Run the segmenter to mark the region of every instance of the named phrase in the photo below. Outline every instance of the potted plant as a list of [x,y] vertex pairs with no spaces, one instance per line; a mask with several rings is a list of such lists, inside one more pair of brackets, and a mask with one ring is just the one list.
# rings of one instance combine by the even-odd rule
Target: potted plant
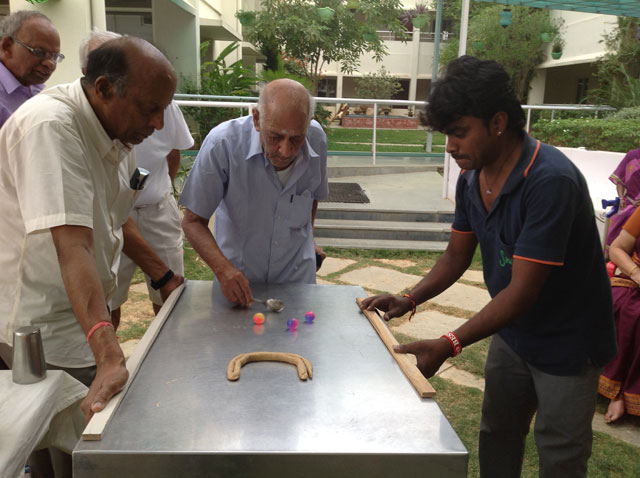
[[[392,99],[392,97],[402,90],[402,86],[395,76],[391,75],[383,66],[378,72],[366,74],[361,78],[356,79],[356,98],[371,99]],[[384,114],[389,114],[392,108],[387,105],[379,105],[378,112]]]
[[556,37],[554,41],[552,46],[551,55],[553,59],[558,59],[562,56],[563,52],[564,42],[560,37]]
[[245,11],[241,10],[236,13],[238,20],[242,26],[247,26],[252,24],[255,20],[256,16],[256,12],[252,11]]
[[544,32],[542,33],[541,34],[541,40],[545,43],[550,43],[552,42],[554,38],[554,34],[551,32]]

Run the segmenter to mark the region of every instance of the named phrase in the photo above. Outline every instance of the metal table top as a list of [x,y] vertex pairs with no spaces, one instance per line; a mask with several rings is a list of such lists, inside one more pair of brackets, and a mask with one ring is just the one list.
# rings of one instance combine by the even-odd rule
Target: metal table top
[[[234,308],[222,295],[218,283],[190,281],[152,346],[121,403],[104,432],[101,442],[80,442],[73,453],[74,478],[153,476],[157,477],[196,476],[344,476],[356,473],[361,476],[466,476],[468,453],[433,399],[420,398],[355,303],[355,298],[367,296],[362,288],[349,286],[288,284],[282,285],[252,284],[252,292],[258,297],[284,299],[287,308],[281,313],[268,312],[258,303],[247,309]],[[271,362],[250,363],[243,367],[237,383],[226,380],[227,363],[238,354],[256,351],[293,352],[305,357],[313,364],[313,379],[301,382],[293,365]],[[265,312],[266,320],[262,327],[254,326],[252,318],[255,312]],[[296,332],[288,331],[286,321],[293,316],[300,321]],[[317,314],[314,323],[304,323],[304,312],[311,309]]]

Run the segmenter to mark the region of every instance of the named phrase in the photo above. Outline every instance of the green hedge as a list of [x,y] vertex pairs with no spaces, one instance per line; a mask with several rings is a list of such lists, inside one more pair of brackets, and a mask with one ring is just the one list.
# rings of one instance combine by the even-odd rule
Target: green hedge
[[531,132],[532,136],[542,141],[556,146],[573,147],[584,147],[590,150],[598,150],[618,152],[626,152],[640,147],[640,119],[609,119],[568,119],[551,121],[545,120],[540,120],[533,125]]

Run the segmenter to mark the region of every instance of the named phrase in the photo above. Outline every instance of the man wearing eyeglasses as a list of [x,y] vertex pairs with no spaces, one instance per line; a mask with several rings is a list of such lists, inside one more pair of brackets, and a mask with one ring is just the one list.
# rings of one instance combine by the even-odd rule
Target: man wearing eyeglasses
[[44,84],[55,70],[57,65],[64,59],[64,55],[60,54],[60,36],[48,17],[36,11],[17,11],[6,17],[0,23],[0,128],[12,113],[23,103],[44,89]]

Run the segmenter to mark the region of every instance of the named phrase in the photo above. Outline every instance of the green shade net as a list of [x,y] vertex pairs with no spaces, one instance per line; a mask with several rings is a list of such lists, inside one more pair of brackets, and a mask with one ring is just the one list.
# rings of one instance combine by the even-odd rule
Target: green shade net
[[581,12],[622,16],[636,17],[640,18],[640,0],[566,0],[562,1],[558,0],[473,0],[489,3],[493,3],[514,6],[523,6],[527,7],[574,11]]

